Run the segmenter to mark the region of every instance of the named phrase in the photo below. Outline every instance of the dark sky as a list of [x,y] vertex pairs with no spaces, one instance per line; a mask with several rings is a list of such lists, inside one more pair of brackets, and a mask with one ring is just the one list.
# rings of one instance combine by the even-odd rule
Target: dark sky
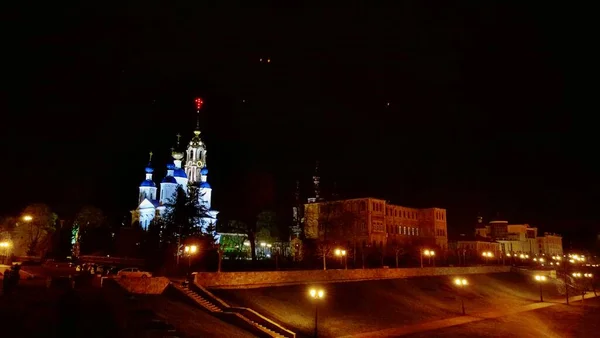
[[84,204],[96,204],[117,217],[134,208],[149,150],[155,152],[156,181],[164,177],[164,163],[179,131],[188,142],[195,124],[193,100],[198,95],[204,99],[201,129],[209,150],[208,162],[215,207],[225,211],[254,174],[274,181],[276,205],[290,200],[296,178],[308,182],[316,158],[321,161],[325,190],[336,181],[340,192],[347,197],[370,196],[384,198],[400,205],[447,208],[451,233],[469,231],[478,212],[488,217],[498,212],[512,222],[530,222],[545,231],[561,231],[576,239],[599,229],[598,139],[595,132],[597,60],[595,27],[585,8],[494,1],[397,2],[396,7],[328,9],[308,8],[243,8],[230,1],[222,7],[201,6],[191,1],[176,9],[150,1],[110,8],[98,2],[67,8],[56,7],[14,8],[7,10],[3,101],[0,145],[4,161],[0,169],[4,182],[1,213],[17,213],[28,203],[42,200],[67,217]]

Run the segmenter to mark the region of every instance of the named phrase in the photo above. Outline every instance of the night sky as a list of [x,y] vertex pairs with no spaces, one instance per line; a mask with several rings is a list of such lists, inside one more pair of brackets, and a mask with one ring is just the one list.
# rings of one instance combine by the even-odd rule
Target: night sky
[[9,8],[6,13],[4,83],[0,140],[2,189],[1,214],[15,214],[32,201],[49,203],[62,217],[70,217],[84,204],[96,204],[117,220],[134,208],[150,150],[154,152],[155,181],[164,178],[166,160],[179,132],[188,143],[195,125],[194,97],[203,97],[201,130],[207,146],[214,207],[232,218],[248,187],[264,187],[269,203],[279,209],[291,200],[297,178],[307,191],[315,160],[320,160],[325,194],[335,182],[340,195],[347,197],[373,196],[406,206],[448,208],[450,234],[471,231],[478,212],[487,217],[499,214],[513,223],[526,222],[545,230],[566,233],[577,244],[600,229],[598,142],[595,130],[597,66],[596,35],[585,9],[543,3],[543,7],[507,1],[394,2],[396,7],[328,9],[241,8],[229,1],[225,7],[202,7],[191,1],[176,9],[148,1],[133,5],[110,8],[98,2],[72,7]]

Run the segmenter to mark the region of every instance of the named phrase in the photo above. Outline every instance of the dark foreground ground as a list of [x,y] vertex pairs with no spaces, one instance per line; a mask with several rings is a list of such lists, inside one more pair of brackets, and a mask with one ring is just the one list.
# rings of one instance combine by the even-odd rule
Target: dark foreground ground
[[[459,294],[452,282],[452,277],[424,277],[419,278],[326,284],[321,286],[327,295],[319,303],[319,336],[328,337],[335,337],[399,327],[461,315]],[[239,290],[213,290],[215,294],[234,305],[250,307],[282,324],[302,336],[312,336],[314,325],[315,304],[308,296],[308,291],[313,285],[290,286]],[[464,293],[465,305],[468,313],[474,315],[479,312],[502,311],[537,302],[539,298],[539,288],[531,278],[511,273],[468,276],[469,284]],[[546,300],[563,299],[556,285],[549,282],[544,291]]]
[[162,333],[149,328],[148,320],[158,319],[172,325],[180,337],[254,337],[253,335],[220,320],[171,294],[166,296],[129,296],[115,286],[101,288],[83,285],[76,287],[74,292],[67,291],[67,287],[58,287],[46,288],[45,280],[21,280],[17,289],[12,294],[0,296],[0,337],[124,337],[163,337]]
[[598,337],[600,330],[600,299],[596,298],[585,301],[573,303],[569,306],[560,304],[547,308],[520,313],[499,318],[481,321],[453,327],[404,336],[409,338],[430,337],[506,337],[537,338],[541,337],[554,338],[589,337]]

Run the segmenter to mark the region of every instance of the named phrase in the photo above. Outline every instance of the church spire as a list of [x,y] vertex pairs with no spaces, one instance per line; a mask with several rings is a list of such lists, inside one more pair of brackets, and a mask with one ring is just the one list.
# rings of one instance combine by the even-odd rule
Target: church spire
[[[200,98],[196,98],[195,101],[196,107],[196,111],[197,119],[196,128],[194,132],[197,136],[200,132],[200,111],[201,107],[203,104],[203,100]],[[195,133],[198,132],[198,134]]]
[[204,101],[200,98],[195,99],[197,118],[197,123],[196,128],[194,131],[194,136],[191,140],[186,151],[187,157],[185,168],[185,171],[190,183],[196,183],[201,181],[201,170],[206,167],[206,147],[200,137],[200,119],[199,112]]
[[320,194],[320,182],[319,165],[319,161],[316,161],[315,170],[313,176],[313,189],[314,187],[313,197],[309,198],[308,201],[310,203],[321,201]]
[[139,189],[140,191],[138,203],[141,203],[144,199],[155,200],[156,198],[156,185],[152,178],[154,169],[151,162],[153,153],[151,151],[149,154],[149,161],[145,169],[145,179],[140,185]]

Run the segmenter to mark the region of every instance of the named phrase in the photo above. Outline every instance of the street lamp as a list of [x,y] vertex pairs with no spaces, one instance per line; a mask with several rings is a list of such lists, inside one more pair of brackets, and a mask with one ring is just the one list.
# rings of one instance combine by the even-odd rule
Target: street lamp
[[315,302],[315,309],[314,330],[314,337],[318,337],[318,302],[319,300],[324,298],[325,294],[324,290],[322,289],[317,289],[313,288],[309,290],[309,295]]
[[29,222],[33,220],[33,217],[30,215],[24,215],[23,218],[24,221]]
[[[460,290],[461,290],[467,287],[468,286],[468,282],[466,279],[462,278],[455,278],[454,283],[459,289]],[[465,315],[464,298],[464,296],[461,291],[459,291],[460,298],[461,300],[462,314]]]
[[584,273],[584,277],[590,279],[590,284],[594,293],[595,296],[597,296],[597,295],[593,279],[593,274],[591,273]]
[[343,259],[345,267],[346,271],[347,269],[347,254],[346,250],[340,249],[336,249],[335,251],[335,255],[339,257],[340,257],[340,262],[341,264]]
[[5,263],[5,261],[8,261],[9,251],[10,246],[10,242],[6,241],[2,241],[4,242],[0,242],[0,248],[5,248],[5,254],[3,254],[3,263]]
[[540,302],[543,302],[543,290],[542,285],[547,279],[547,277],[543,275],[535,275],[535,280],[539,283],[540,291]]
[[186,245],[184,248],[184,251],[185,253],[188,257],[188,270],[191,266],[191,256],[197,252],[198,248],[196,245],[189,245],[191,246]]
[[[431,258],[435,256],[435,251],[426,249],[421,251],[420,259],[421,261],[421,268],[423,268],[423,255],[427,256],[429,259],[429,263],[431,266]],[[435,264],[435,259],[434,261],[434,266]]]
[[485,259],[487,265],[489,262],[489,258],[492,258],[494,256],[492,252],[488,251],[484,252],[483,251],[482,255]]

